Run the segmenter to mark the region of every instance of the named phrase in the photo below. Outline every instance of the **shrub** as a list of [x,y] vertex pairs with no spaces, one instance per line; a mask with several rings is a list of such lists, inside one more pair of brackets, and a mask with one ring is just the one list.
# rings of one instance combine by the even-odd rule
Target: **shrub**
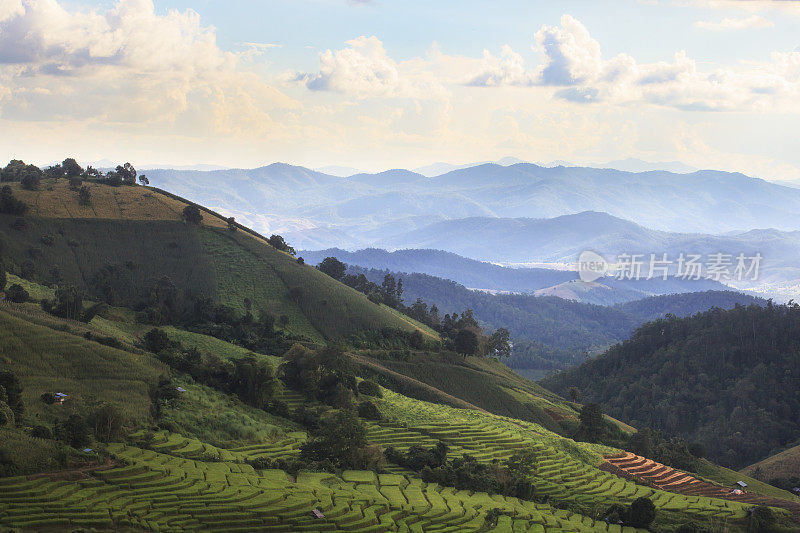
[[24,405],[22,399],[22,387],[19,381],[15,375],[8,371],[0,371],[0,392],[4,392],[5,402],[13,412],[16,418],[24,412]]
[[62,441],[75,448],[82,448],[87,446],[90,442],[89,429],[83,418],[77,414],[73,414],[65,421],[57,427],[56,434],[57,438]]
[[769,531],[776,526],[776,518],[772,509],[766,506],[760,505],[751,510],[747,525],[747,532],[758,533]]
[[188,205],[183,208],[182,216],[183,220],[187,222],[193,224],[198,225],[203,221],[203,217],[198,207],[194,205]]
[[358,385],[358,392],[366,396],[382,397],[382,392],[379,386],[375,382],[368,380],[362,380]]
[[369,420],[381,420],[382,418],[380,411],[375,404],[370,401],[365,401],[360,403],[358,407],[358,415],[362,418]]
[[44,392],[40,397],[41,401],[49,405],[55,403],[56,399],[55,394],[51,392]]
[[52,433],[50,429],[44,426],[39,425],[32,427],[31,435],[32,437],[46,439],[52,439]]
[[158,353],[171,346],[171,342],[166,333],[162,330],[157,328],[152,328],[143,338],[145,349],[154,353]]
[[84,186],[81,186],[78,192],[78,199],[79,205],[84,206],[88,206],[91,202],[91,193],[88,187]]
[[27,291],[23,287],[18,284],[14,284],[9,287],[6,292],[6,298],[10,301],[16,303],[23,303],[29,301],[30,297]]
[[625,513],[624,518],[625,525],[637,528],[648,528],[655,518],[656,512],[656,508],[649,498],[641,497],[636,499]]

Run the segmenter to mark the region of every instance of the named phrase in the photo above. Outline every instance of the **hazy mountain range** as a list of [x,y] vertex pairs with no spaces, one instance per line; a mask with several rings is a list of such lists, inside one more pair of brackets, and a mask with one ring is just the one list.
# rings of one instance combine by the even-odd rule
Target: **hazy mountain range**
[[559,166],[550,168],[528,163],[516,163],[505,166],[493,163],[458,169],[433,177],[403,169],[341,177],[279,163],[257,169],[195,170],[147,170],[151,183],[215,209],[265,233],[280,233],[298,249],[323,249],[333,247],[352,250],[366,247],[443,249],[470,258],[498,262],[573,262],[578,252],[588,248],[603,254],[699,252],[762,253],[768,271],[759,286],[775,293],[790,294],[800,286],[797,260],[800,256],[800,190],[735,173],[705,170],[689,173],[653,171],[635,173],[611,169]]
[[511,268],[466,258],[449,252],[429,249],[413,249],[390,252],[380,249],[367,249],[351,252],[335,248],[316,251],[304,250],[297,253],[309,264],[317,264],[327,257],[332,256],[347,264],[364,268],[406,273],[421,273],[454,281],[469,288],[498,293],[527,293],[543,296],[557,296],[564,299],[601,305],[613,305],[640,299],[649,296],[724,289],[722,284],[709,280],[683,280],[674,278],[633,281],[608,278],[600,282],[586,283],[580,281],[575,271],[540,268]]

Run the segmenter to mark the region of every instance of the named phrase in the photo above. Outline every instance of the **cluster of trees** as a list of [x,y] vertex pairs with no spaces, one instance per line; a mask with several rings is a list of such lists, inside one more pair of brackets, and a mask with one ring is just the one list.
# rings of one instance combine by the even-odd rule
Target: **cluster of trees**
[[765,306],[740,306],[728,311],[716,309],[688,318],[669,317],[646,324],[637,330],[630,339],[578,367],[547,378],[542,383],[555,392],[565,395],[571,386],[579,387],[588,401],[597,402],[610,414],[640,428],[648,427],[704,445],[707,456],[715,462],[734,468],[741,468],[790,445],[800,433],[800,421],[795,414],[800,410],[800,306],[793,303],[778,306],[770,303]]
[[516,497],[531,500],[535,498],[535,487],[530,478],[537,466],[535,453],[529,450],[518,451],[504,463],[493,463],[489,464],[478,462],[473,456],[466,455],[447,461],[448,448],[446,444],[440,442],[430,449],[419,445],[413,445],[404,453],[391,447],[387,448],[384,453],[388,461],[419,473],[424,482],[453,487],[457,489]]
[[651,525],[656,516],[656,507],[649,498],[641,497],[633,501],[629,507],[625,507],[619,504],[612,505],[606,512],[603,518],[607,523],[618,524],[628,527],[646,529]]
[[403,278],[396,278],[392,273],[386,272],[380,285],[369,280],[363,272],[359,273],[347,274],[348,266],[334,257],[326,257],[317,267],[320,271],[366,295],[373,302],[387,305],[428,326],[439,332],[445,341],[444,347],[465,356],[484,355],[507,357],[511,352],[508,329],[500,328],[489,337],[484,336],[481,328],[473,315],[472,310],[468,309],[461,314],[455,313],[440,317],[438,306],[434,304],[430,307],[419,297],[410,307],[403,304],[404,289]]
[[702,443],[695,442],[689,445],[683,438],[677,437],[667,438],[659,431],[654,431],[648,428],[643,428],[631,435],[625,448],[635,454],[646,457],[675,468],[688,471],[697,471],[700,459],[705,455],[705,449]]
[[24,411],[24,404],[22,398],[22,386],[15,374],[8,371],[0,371],[0,426],[13,425],[19,418]]
[[134,167],[129,163],[119,165],[114,169],[104,173],[90,166],[84,168],[73,158],[67,158],[62,162],[48,167],[43,170],[36,166],[20,160],[11,160],[0,172],[0,182],[20,182],[23,188],[31,190],[37,190],[43,178],[56,179],[69,179],[71,189],[80,191],[82,180],[97,181],[113,186],[136,185],[137,181],[145,185],[150,184],[145,174],[139,175]]
[[82,289],[70,284],[66,284],[56,288],[54,298],[51,300],[45,299],[41,301],[41,305],[44,310],[49,313],[67,319],[80,321],[86,323],[90,322],[105,306],[104,302],[95,303],[86,309],[84,306],[84,293]]
[[345,409],[353,407],[353,398],[359,394],[358,384],[350,358],[345,353],[342,345],[332,344],[317,350],[311,350],[299,344],[296,344],[284,354],[284,362],[279,366],[278,373],[279,377],[290,389],[303,393],[306,397],[315,399],[336,408]]
[[[269,409],[273,401],[276,380],[271,366],[254,354],[231,361],[224,360],[215,355],[203,355],[194,347],[186,348],[179,342],[171,340],[163,330],[154,327],[143,337],[143,347],[149,351],[155,353],[161,361],[173,368],[189,375],[196,381],[204,384],[228,394],[235,394],[245,403],[259,409]],[[161,383],[159,387],[154,393],[154,399],[158,410],[161,402],[168,402],[178,397],[174,387],[170,384]]]

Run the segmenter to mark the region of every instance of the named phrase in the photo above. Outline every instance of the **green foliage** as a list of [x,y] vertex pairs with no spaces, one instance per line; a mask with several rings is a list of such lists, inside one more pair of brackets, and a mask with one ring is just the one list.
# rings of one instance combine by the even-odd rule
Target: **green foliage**
[[28,293],[21,285],[17,284],[12,284],[6,291],[6,298],[10,301],[17,303],[22,303],[26,302],[30,299],[30,295]]
[[353,393],[357,393],[357,381],[352,371],[352,366],[349,359],[344,353],[342,347],[338,345],[330,345],[319,350],[313,351],[295,344],[284,356],[284,362],[279,366],[278,375],[289,388],[301,392],[307,396],[337,408],[343,408],[351,406]]
[[751,464],[795,439],[800,432],[800,420],[790,414],[800,409],[800,339],[796,333],[800,317],[800,306],[735,307],[728,311],[716,309],[688,318],[671,317],[644,325],[627,341],[579,367],[543,380],[543,384],[557,393],[565,394],[571,385],[579,387],[587,400],[600,403],[609,414],[640,428],[648,427],[704,445],[707,457],[716,462],[738,468]]
[[602,411],[599,405],[595,403],[590,403],[585,405],[581,409],[579,418],[580,423],[575,436],[575,440],[597,443],[601,441],[605,434],[605,423]]
[[91,203],[91,193],[88,187],[82,185],[78,190],[78,202],[80,206],[89,206]]
[[377,468],[383,462],[379,452],[376,457],[368,446],[365,429],[353,412],[341,410],[322,420],[319,428],[311,439],[301,447],[301,458],[311,461],[327,461],[340,468]]
[[203,217],[200,211],[197,206],[191,204],[185,206],[182,213],[182,219],[191,224],[198,225],[203,221]]
[[376,405],[372,401],[366,400],[361,402],[358,406],[358,416],[367,420],[381,420],[382,416],[380,411]]
[[79,320],[83,312],[83,291],[79,288],[73,285],[64,285],[56,289],[54,301],[43,301],[42,306],[47,312],[60,317],[72,320]]
[[771,508],[766,506],[760,505],[753,508],[748,519],[747,526],[748,533],[758,533],[771,531],[775,526],[777,522],[776,516]]
[[317,267],[317,269],[337,280],[341,280],[343,278],[347,268],[347,265],[339,261],[334,257],[326,257]]
[[55,435],[57,439],[62,441],[74,448],[83,448],[89,445],[91,441],[89,427],[83,417],[77,414],[72,414],[64,421],[57,426],[55,430]]
[[286,243],[282,236],[273,234],[268,240],[268,242],[271,246],[280,251],[285,252],[291,255],[295,255],[295,249]]
[[24,404],[22,396],[23,388],[21,383],[15,374],[9,371],[0,371],[0,386],[3,390],[4,401],[11,409],[17,418],[24,412]]
[[11,189],[9,186],[3,186],[0,190],[0,214],[18,215],[22,215],[27,211],[28,207],[24,202],[15,198]]
[[458,332],[454,340],[454,347],[456,352],[465,356],[469,356],[476,355],[479,347],[477,335],[473,330],[463,329]]
[[383,396],[380,388],[374,381],[366,380],[361,380],[358,385],[358,392],[363,395],[368,396],[378,397],[379,398]]
[[648,528],[654,520],[656,516],[656,509],[653,503],[649,498],[641,497],[633,501],[629,508],[625,513],[624,517],[624,521],[627,526],[638,528]]
[[100,441],[108,443],[108,442],[120,440],[123,432],[124,419],[118,408],[112,403],[104,402],[92,409],[87,418],[87,424],[92,430],[95,438]]

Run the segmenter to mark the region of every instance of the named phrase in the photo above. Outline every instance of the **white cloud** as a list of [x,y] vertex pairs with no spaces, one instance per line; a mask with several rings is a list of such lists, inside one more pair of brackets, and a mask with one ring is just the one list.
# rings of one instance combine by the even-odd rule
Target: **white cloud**
[[488,50],[484,50],[484,56],[479,70],[471,76],[467,83],[469,85],[489,87],[493,86],[510,85],[526,86],[534,84],[534,79],[526,70],[522,56],[511,49],[508,45],[503,45],[500,57],[493,56]]
[[714,21],[696,21],[695,26],[701,29],[712,31],[725,31],[749,29],[761,29],[775,26],[772,22],[760,15],[752,15],[745,18],[725,18],[718,22]]
[[151,0],[121,0],[104,12],[67,10],[55,0],[0,1],[0,83],[11,93],[1,103],[3,117],[15,120],[96,120],[105,123],[128,123],[137,128],[146,128],[155,123],[168,123],[192,135],[212,130],[230,131],[273,126],[268,113],[271,109],[296,105],[290,99],[265,83],[259,77],[240,68],[240,55],[219,49],[213,28],[202,26],[197,12],[170,10],[164,15],[156,14]]
[[549,85],[572,85],[597,77],[601,70],[603,65],[599,43],[591,37],[586,27],[572,16],[566,14],[561,17],[561,27],[553,27],[543,26],[535,35],[535,39],[548,58],[547,64],[542,68],[540,78],[542,84]]
[[312,91],[334,91],[351,95],[360,98],[400,98],[439,99],[445,97],[447,92],[435,74],[429,70],[430,61],[422,58],[415,58],[398,63],[388,55],[382,43],[376,36],[361,36],[346,42],[347,47],[336,51],[328,49],[320,54],[319,73],[294,73],[287,76],[289,81],[299,82]]
[[768,62],[732,67],[718,67],[709,71],[700,70],[695,60],[679,50],[672,60],[641,64],[629,54],[620,54],[609,59],[603,59],[600,45],[581,22],[566,13],[561,19],[560,26],[543,26],[535,35],[537,48],[545,54],[545,62],[534,69],[527,69],[521,57],[508,47],[503,48],[503,62],[485,52],[482,71],[471,79],[471,84],[488,86],[507,85],[523,85],[529,80],[538,85],[560,87],[553,93],[556,98],[578,103],[606,102],[616,104],[645,103],[691,111],[735,111],[779,109],[783,111],[800,112],[797,97],[800,93],[799,52],[774,53]]

